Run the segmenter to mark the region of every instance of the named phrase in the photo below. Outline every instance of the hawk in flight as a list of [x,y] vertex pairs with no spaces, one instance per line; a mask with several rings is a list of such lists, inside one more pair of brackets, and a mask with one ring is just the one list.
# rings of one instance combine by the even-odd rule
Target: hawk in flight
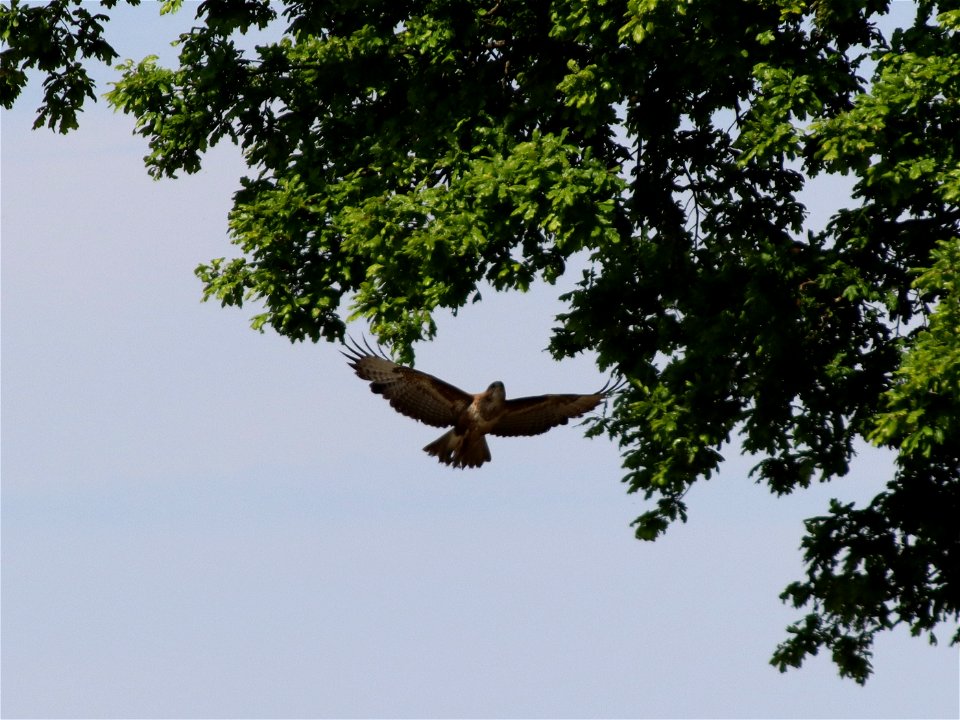
[[568,394],[552,394],[506,400],[503,382],[494,382],[482,393],[470,394],[436,377],[393,362],[369,347],[362,348],[354,341],[343,353],[358,376],[370,383],[371,391],[385,397],[398,412],[435,427],[452,427],[449,431],[422,449],[443,463],[460,468],[480,466],[492,457],[484,435],[515,436],[529,436],[543,433],[593,409],[617,388],[606,386],[596,393],[586,395]]

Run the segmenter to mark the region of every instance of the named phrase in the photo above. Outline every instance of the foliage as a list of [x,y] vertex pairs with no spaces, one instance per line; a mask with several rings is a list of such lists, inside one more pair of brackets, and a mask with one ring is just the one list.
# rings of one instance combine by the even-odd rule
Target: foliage
[[[103,24],[109,17],[103,14],[93,14],[79,3],[68,0],[54,0],[42,5],[27,5],[18,0],[11,0],[9,7],[0,7],[0,38],[4,47],[0,55],[0,104],[9,109],[27,82],[26,69],[35,68],[46,73],[42,102],[34,127],[47,126],[64,134],[78,126],[77,115],[86,99],[95,99],[94,84],[81,61],[92,58],[107,63],[113,62],[118,55],[103,37]],[[118,0],[102,0],[101,5],[108,9],[116,5]],[[126,0],[132,5],[138,5],[140,0]]]
[[[270,327],[293,340],[342,339],[344,302],[407,360],[414,342],[435,335],[432,312],[477,300],[483,288],[521,290],[583,267],[555,329],[551,349],[558,358],[589,350],[630,381],[611,414],[590,430],[619,440],[629,489],[657,502],[635,522],[637,538],[654,539],[687,511],[682,497],[693,482],[714,474],[733,435],[758,459],[753,475],[780,495],[846,474],[859,438],[897,451],[897,468],[886,490],[864,508],[833,502],[827,515],[809,520],[803,546],[808,573],[781,597],[808,612],[773,656],[782,671],[827,648],[844,676],[867,679],[874,634],[902,622],[919,635],[960,613],[957,517],[960,485],[960,206],[960,11],[951,3],[920,0],[912,23],[885,37],[876,27],[890,0],[439,0],[294,2],[206,0],[198,8],[199,25],[179,39],[179,68],[161,68],[153,57],[124,63],[109,102],[135,118],[137,131],[149,140],[148,170],[157,177],[197,171],[208,147],[225,138],[241,146],[251,171],[237,193],[229,222],[239,257],[216,259],[198,269],[207,296],[228,305],[262,302],[254,327]],[[113,58],[99,35],[101,18],[63,1],[40,8],[2,10],[4,101],[8,106],[24,82],[22,67],[33,63],[54,78],[39,120],[67,130],[89,87],[75,57]],[[823,227],[807,231],[801,191],[818,177],[850,175],[854,196]],[[237,35],[273,23],[286,28],[279,40],[244,53]]]

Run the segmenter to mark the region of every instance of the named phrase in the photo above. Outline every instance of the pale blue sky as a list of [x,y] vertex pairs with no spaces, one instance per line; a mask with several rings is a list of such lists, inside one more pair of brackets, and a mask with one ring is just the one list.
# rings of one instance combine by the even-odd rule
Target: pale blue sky
[[[30,131],[37,90],[2,118],[2,710],[4,717],[573,716],[676,717],[957,717],[958,652],[896,631],[876,643],[875,675],[864,688],[840,679],[825,656],[782,676],[766,662],[796,611],[782,605],[776,595],[802,572],[798,547],[804,518],[823,511],[830,497],[866,501],[891,474],[889,458],[870,451],[843,481],[779,500],[745,478],[750,462],[733,456],[718,477],[689,493],[690,520],[654,544],[634,541],[629,523],[645,506],[623,490],[616,446],[567,426],[533,439],[492,439],[493,462],[476,472],[441,467],[419,449],[440,433],[396,414],[353,375],[334,346],[299,344],[249,330],[244,312],[200,304],[196,264],[232,252],[224,219],[243,166],[233,148],[217,148],[197,176],[152,182],[141,165],[146,145],[130,135],[131,121],[98,102],[82,114],[80,131],[66,136]],[[418,349],[418,366],[472,391],[503,379],[509,395],[592,391],[605,381],[587,357],[557,365],[543,352],[558,306],[556,288],[539,287],[525,296],[484,293],[484,301],[440,322],[438,341]],[[150,7],[122,13],[110,36],[125,58],[159,52],[191,18],[158,19]]]

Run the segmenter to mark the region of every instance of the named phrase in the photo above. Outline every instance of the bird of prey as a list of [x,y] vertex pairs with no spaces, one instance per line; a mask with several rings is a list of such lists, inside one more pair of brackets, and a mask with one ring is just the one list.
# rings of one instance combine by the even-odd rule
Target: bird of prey
[[498,381],[490,384],[485,392],[470,394],[434,376],[396,363],[369,347],[363,348],[353,340],[344,353],[357,376],[369,382],[372,392],[384,396],[398,412],[435,427],[453,427],[443,435],[422,449],[443,463],[457,468],[478,467],[492,458],[484,435],[513,436],[529,436],[543,433],[591,410],[617,388],[607,386],[592,394],[552,394],[506,400],[504,383]]

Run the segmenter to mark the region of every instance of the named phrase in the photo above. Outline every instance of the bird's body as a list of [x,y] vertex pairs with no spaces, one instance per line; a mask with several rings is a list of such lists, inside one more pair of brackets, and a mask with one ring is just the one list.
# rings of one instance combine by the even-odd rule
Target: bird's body
[[427,453],[437,457],[440,462],[460,468],[480,466],[491,458],[485,435],[490,434],[504,436],[537,435],[597,407],[609,391],[605,389],[589,395],[546,395],[507,400],[503,382],[493,382],[483,393],[470,394],[431,375],[397,364],[369,348],[365,350],[355,343],[344,353],[358,377],[369,381],[373,392],[384,396],[397,411],[433,426],[452,428],[424,449]]
[[461,412],[452,429],[424,448],[427,453],[437,457],[443,463],[461,467],[478,467],[492,458],[484,435],[493,431],[506,411],[505,389],[502,382],[494,382],[486,392],[474,395],[471,403]]

